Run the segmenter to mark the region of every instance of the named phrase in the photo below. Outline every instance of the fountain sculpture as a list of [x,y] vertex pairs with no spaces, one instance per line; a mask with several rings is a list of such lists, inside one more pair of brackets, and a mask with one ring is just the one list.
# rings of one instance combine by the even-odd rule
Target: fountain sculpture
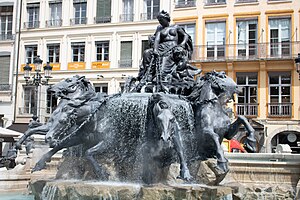
[[[43,125],[29,129],[14,147],[19,148],[26,138],[34,134],[43,134],[52,149],[41,158],[32,170],[36,171],[45,168],[46,164],[57,151],[67,148],[64,154],[65,158],[58,170],[57,179],[71,179],[132,182],[146,184],[166,183],[169,168],[172,163],[179,162],[180,166],[178,177],[188,183],[195,183],[197,173],[191,173],[191,163],[213,157],[217,159],[217,164],[211,167],[216,174],[219,183],[228,171],[227,161],[221,146],[223,138],[231,139],[237,132],[239,127],[242,123],[247,131],[247,138],[245,142],[246,149],[251,152],[255,151],[254,131],[245,117],[239,116],[235,122],[231,124],[226,104],[238,90],[236,83],[223,72],[217,72],[213,71],[200,76],[201,71],[188,63],[193,51],[193,47],[190,36],[179,26],[170,24],[170,18],[167,12],[161,11],[157,17],[160,24],[154,35],[149,38],[150,49],[144,51],[143,60],[138,77],[129,77],[125,85],[125,92],[117,94],[108,95],[95,92],[89,80],[82,76],[75,76],[64,80],[49,88],[53,92],[61,99],[58,106],[47,123]],[[199,75],[197,79],[193,79],[195,75]]]

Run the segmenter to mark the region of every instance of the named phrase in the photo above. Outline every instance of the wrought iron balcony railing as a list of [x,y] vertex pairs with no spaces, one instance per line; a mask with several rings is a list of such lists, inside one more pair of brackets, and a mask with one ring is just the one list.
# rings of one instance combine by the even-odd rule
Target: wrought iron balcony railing
[[46,26],[49,27],[58,27],[62,26],[62,19],[58,19],[54,20],[47,20],[46,22]]
[[177,1],[176,6],[175,4],[175,8],[180,8],[191,7],[195,7],[196,5],[196,1],[194,0],[184,0],[182,1]]
[[119,60],[119,67],[122,68],[128,68],[132,67],[132,60],[127,59],[125,60]]
[[204,5],[221,5],[226,4],[226,0],[206,0],[206,4]]
[[14,40],[14,35],[12,34],[0,34],[0,39],[1,41],[8,40]]
[[292,59],[296,57],[300,51],[300,42],[298,41],[296,42],[292,42],[270,43],[264,43],[242,44],[218,45],[206,45],[194,46],[194,50],[192,58],[193,61],[198,61],[203,62],[214,61],[237,60],[247,60],[270,59]]
[[268,103],[268,104],[269,117],[291,117],[292,111],[292,103]]
[[9,84],[0,84],[0,91],[10,91],[11,89],[11,85]]
[[99,23],[110,23],[111,21],[112,16],[102,16],[100,17],[95,17],[94,19],[94,23],[98,24]]
[[236,104],[236,111],[237,115],[242,115],[246,116],[255,117],[258,115],[258,104],[251,104],[245,103],[247,104]]
[[156,18],[158,14],[159,13],[141,13],[141,21],[152,20],[156,20]]
[[24,22],[24,28],[30,29],[39,28],[40,26],[40,21],[30,21],[28,22]]
[[132,22],[134,18],[134,14],[121,14],[120,17],[120,21],[123,22]]
[[71,25],[88,24],[87,23],[87,18],[85,17],[79,17],[75,18],[72,18],[70,21]]
[[19,107],[19,114],[22,115],[29,115],[34,113],[36,109],[35,107]]

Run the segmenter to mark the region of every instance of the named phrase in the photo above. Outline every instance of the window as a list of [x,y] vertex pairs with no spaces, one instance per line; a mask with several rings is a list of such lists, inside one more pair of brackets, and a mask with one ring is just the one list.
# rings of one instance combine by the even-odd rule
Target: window
[[151,20],[156,19],[156,17],[158,14],[160,10],[160,0],[144,0],[144,11],[145,11],[142,15],[142,20]]
[[109,41],[102,41],[100,42],[96,42],[96,60],[99,61],[108,61],[109,59]]
[[111,22],[111,0],[97,0],[97,7],[96,20],[95,18],[96,23],[104,23]]
[[207,5],[211,5],[220,4],[226,4],[226,0],[207,0],[206,6]]
[[48,46],[47,44],[48,56],[48,62],[53,63],[59,63],[60,49],[60,45],[58,44],[49,44]]
[[29,86],[24,86],[23,91],[24,91],[24,95],[23,97],[24,101],[23,108],[21,113],[26,114],[33,114],[35,112],[36,108],[36,102],[35,87]]
[[257,20],[243,20],[241,21],[237,21],[237,31],[238,35],[237,48],[237,53],[238,57],[243,57],[256,56],[257,54]]
[[121,16],[121,20],[122,22],[126,22],[133,21],[134,14],[133,13],[133,0],[123,0],[123,14]]
[[212,59],[216,59],[221,57],[224,58],[225,54],[225,30],[226,30],[225,26],[225,22],[209,22],[211,23],[206,23],[206,28],[207,48],[207,57]]
[[177,8],[190,7],[194,7],[196,6],[195,1],[196,0],[177,0],[175,7]]
[[13,6],[1,6],[0,9],[0,31],[1,29],[0,36],[0,40],[14,39],[12,37],[12,24],[13,10]]
[[286,18],[284,19],[269,19],[270,39],[270,56],[273,57],[289,56],[291,51],[290,50],[291,46],[290,41],[291,43],[291,29],[290,18]]
[[25,46],[26,58],[25,64],[26,63],[33,63],[34,60],[37,55],[37,45],[27,45],[29,46]]
[[[0,127],[2,127],[3,129],[4,125],[4,119],[3,121],[4,115],[0,115]],[[0,148],[0,150],[1,150],[1,149]]]
[[54,93],[47,91],[47,102],[46,113],[50,114],[54,112],[53,111],[57,108],[58,103],[58,99],[57,98],[54,94]]
[[191,37],[194,45],[195,39],[195,25],[194,23],[192,24],[183,24],[179,25],[187,32],[185,33],[188,33]]
[[62,24],[62,3],[60,2],[56,3],[49,3],[50,13],[50,20],[49,20],[46,22],[48,27],[54,27],[61,26]]
[[237,85],[242,88],[242,92],[236,97],[238,97],[238,101],[236,109],[238,115],[255,116],[257,116],[257,90],[258,78],[257,73],[252,72],[254,73],[238,73],[236,74],[237,78]]
[[132,67],[132,41],[122,41],[121,44],[121,53],[119,65],[121,67]]
[[8,55],[6,56],[0,56],[0,81],[1,79],[0,86],[0,91],[6,91],[10,90],[9,80],[10,72],[9,74],[10,68],[10,56]]
[[291,77],[290,72],[270,72],[269,75],[269,115],[272,116],[290,116],[291,114]]
[[87,3],[85,2],[77,1],[79,2],[75,1],[74,0],[74,5],[73,3],[74,9],[74,14],[75,18],[72,20],[72,24],[86,24],[87,20],[86,17]]
[[258,2],[258,0],[236,0],[237,3],[247,3],[254,2]]
[[25,28],[39,28],[39,3],[34,3],[30,4],[27,4],[28,21],[27,24],[25,22]]
[[119,92],[123,93],[125,88],[125,83],[120,83],[119,88]]
[[85,43],[83,42],[79,42],[81,43],[72,43],[72,62],[84,62],[85,58]]
[[100,85],[96,84],[95,85],[95,92],[106,93],[107,95],[108,91],[108,84],[98,84]]

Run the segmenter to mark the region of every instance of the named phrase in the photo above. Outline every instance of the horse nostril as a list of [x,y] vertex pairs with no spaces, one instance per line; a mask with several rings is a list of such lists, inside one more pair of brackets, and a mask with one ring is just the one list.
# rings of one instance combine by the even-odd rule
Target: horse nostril
[[50,142],[52,139],[52,137],[46,137],[45,140],[46,143]]

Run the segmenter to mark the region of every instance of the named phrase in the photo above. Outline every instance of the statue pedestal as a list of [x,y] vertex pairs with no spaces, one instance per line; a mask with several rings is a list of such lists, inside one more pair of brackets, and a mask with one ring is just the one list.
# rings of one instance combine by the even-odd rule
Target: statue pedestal
[[112,182],[103,182],[81,181],[66,181],[58,180],[56,181],[38,181],[31,183],[31,187],[36,199],[58,200],[67,199],[112,199],[133,200],[137,199],[141,200],[172,199],[217,199],[221,200],[232,199],[232,189],[228,187],[218,186],[211,186],[196,184],[185,184],[163,185],[165,184],[146,185],[130,183]]

